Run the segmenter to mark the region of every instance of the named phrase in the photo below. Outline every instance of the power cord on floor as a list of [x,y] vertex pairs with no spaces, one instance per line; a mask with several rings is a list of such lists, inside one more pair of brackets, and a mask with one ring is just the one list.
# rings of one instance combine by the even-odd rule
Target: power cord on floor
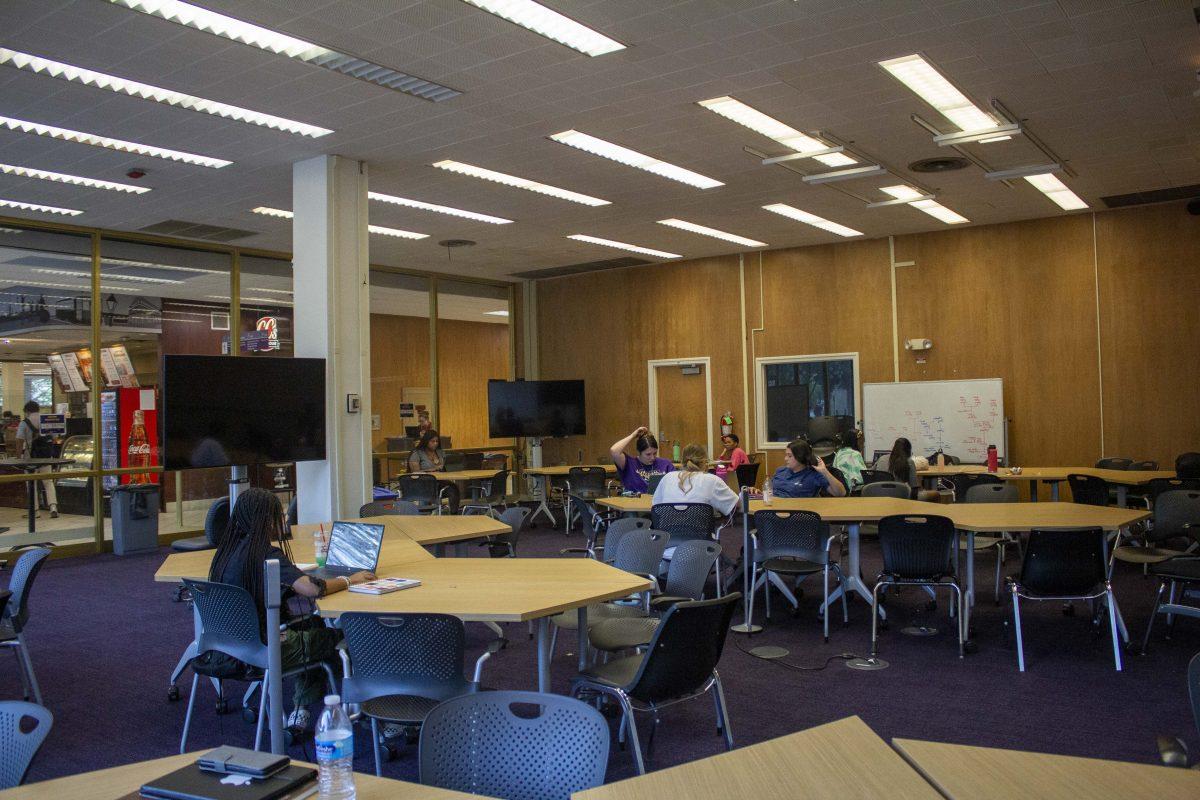
[[791,663],[779,658],[770,658],[759,655],[744,647],[740,640],[735,640],[735,645],[739,651],[754,658],[772,663],[790,671],[805,672],[815,672],[824,670],[833,662],[837,660],[848,661],[861,657],[852,653],[842,653],[830,656],[819,666],[813,666]]

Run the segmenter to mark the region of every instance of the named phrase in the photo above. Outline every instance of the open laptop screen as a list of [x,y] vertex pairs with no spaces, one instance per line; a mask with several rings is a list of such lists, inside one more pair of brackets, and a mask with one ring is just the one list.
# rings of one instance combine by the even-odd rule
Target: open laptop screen
[[355,522],[335,521],[330,538],[327,560],[329,566],[349,568],[360,570],[374,571],[377,565],[384,529],[384,525]]

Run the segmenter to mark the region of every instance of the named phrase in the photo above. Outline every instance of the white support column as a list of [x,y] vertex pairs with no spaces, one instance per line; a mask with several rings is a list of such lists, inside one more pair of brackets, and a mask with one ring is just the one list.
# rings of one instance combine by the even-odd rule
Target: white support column
[[23,408],[25,401],[24,370],[22,362],[3,362],[0,366],[0,389],[3,393],[2,400],[2,408],[13,413],[19,417],[23,417]]
[[[370,393],[367,198],[367,171],[365,163],[336,156],[321,156],[293,165],[293,247],[296,356],[327,358],[326,389],[327,461],[297,463],[300,523],[357,516],[359,506],[368,500],[371,482]],[[348,397],[357,395],[362,403],[357,414],[348,411]]]

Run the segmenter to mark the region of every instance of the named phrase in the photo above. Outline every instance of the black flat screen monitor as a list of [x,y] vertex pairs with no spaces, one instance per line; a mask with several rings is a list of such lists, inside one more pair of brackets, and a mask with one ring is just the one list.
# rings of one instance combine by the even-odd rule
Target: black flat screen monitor
[[162,409],[160,418],[165,470],[175,470],[317,460],[326,459],[325,392],[325,359],[295,358],[166,355],[163,364]]
[[489,434],[490,438],[531,437],[562,437],[586,434],[585,413],[584,380],[529,381],[514,381],[490,380],[488,384]]

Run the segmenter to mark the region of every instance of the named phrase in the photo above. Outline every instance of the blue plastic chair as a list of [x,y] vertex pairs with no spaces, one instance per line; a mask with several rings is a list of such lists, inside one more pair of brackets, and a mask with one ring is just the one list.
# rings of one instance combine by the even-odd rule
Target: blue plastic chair
[[[609,753],[609,726],[602,715],[587,704],[565,696],[523,691],[499,691],[463,695],[436,706],[425,719],[419,742],[420,782],[451,790],[513,800],[568,800],[573,793],[603,784]],[[536,705],[538,714],[529,713]]]
[[[18,701],[0,702],[0,790],[15,787],[22,783],[31,762],[50,730],[53,720],[51,712],[40,705]],[[21,731],[21,721],[26,718],[33,718],[38,723],[30,731]]]

